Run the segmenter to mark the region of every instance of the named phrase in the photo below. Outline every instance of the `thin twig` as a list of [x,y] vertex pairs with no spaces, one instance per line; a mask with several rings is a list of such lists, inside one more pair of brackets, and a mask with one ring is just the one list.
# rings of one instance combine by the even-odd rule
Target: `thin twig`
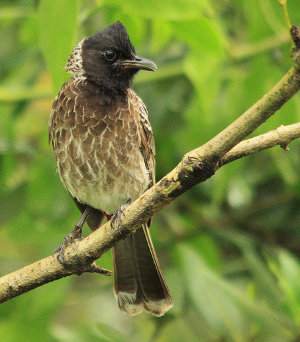
[[249,58],[256,55],[260,53],[268,52],[270,50],[275,49],[279,47],[284,44],[290,43],[290,36],[287,32],[277,33],[276,36],[267,37],[261,41],[251,44],[238,44],[235,41],[230,48],[229,54],[233,59],[238,60]]
[[220,165],[226,164],[232,161],[263,150],[279,145],[285,150],[287,150],[288,146],[291,141],[300,137],[300,122],[295,124],[285,126],[281,126],[276,129],[266,133],[253,138],[242,141],[226,154],[221,160]]

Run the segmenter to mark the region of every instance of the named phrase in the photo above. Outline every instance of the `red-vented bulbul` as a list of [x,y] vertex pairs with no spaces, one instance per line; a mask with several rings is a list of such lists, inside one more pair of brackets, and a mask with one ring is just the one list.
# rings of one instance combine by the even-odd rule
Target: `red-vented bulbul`
[[[153,135],[146,107],[142,101],[131,88],[132,79],[140,69],[154,71],[158,67],[151,61],[137,56],[124,26],[118,22],[92,36],[84,39],[75,47],[68,61],[66,68],[72,74],[72,78],[64,84],[54,102],[50,119],[49,132],[50,141],[55,154],[60,179],[75,201],[82,213],[81,219],[75,229],[78,236],[85,221],[94,230],[100,225],[102,217],[114,214],[121,205],[138,197],[155,182],[155,152]],[[114,287],[119,307],[131,315],[139,314],[143,309],[157,316],[163,315],[173,304],[161,271],[157,257],[149,233],[149,224],[146,224],[124,240],[118,241],[113,247],[114,265]]]

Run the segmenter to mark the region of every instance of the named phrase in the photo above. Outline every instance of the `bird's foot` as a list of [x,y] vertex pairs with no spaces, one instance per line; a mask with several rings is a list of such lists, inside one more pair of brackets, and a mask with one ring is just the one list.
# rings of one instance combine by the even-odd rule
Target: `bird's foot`
[[57,258],[60,263],[65,266],[66,264],[65,259],[65,255],[64,257],[66,247],[70,246],[73,243],[78,240],[81,240],[82,236],[82,226],[76,225],[72,231],[67,235],[65,236],[63,241],[61,244],[55,251],[57,254]]
[[115,229],[117,229],[119,226],[124,215],[124,212],[127,207],[132,203],[132,200],[130,199],[128,199],[126,203],[120,206],[114,214],[112,215],[111,220],[111,226]]
[[113,214],[108,214],[107,212],[103,211],[102,210],[104,217],[105,217],[107,221],[111,220],[111,219],[113,216]]

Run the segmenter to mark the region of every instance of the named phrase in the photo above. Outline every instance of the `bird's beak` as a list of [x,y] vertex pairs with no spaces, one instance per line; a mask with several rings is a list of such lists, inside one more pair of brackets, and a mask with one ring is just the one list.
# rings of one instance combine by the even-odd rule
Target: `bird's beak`
[[134,56],[134,59],[126,60],[121,61],[120,63],[123,69],[137,69],[151,71],[155,71],[158,69],[156,64],[152,61],[148,59],[138,56]]

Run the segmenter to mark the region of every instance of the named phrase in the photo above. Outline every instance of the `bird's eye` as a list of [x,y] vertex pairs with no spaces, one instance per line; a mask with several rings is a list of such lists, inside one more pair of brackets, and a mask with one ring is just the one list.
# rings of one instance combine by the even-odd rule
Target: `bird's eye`
[[109,62],[114,62],[117,58],[117,52],[113,50],[106,50],[103,55],[104,55],[104,58]]

